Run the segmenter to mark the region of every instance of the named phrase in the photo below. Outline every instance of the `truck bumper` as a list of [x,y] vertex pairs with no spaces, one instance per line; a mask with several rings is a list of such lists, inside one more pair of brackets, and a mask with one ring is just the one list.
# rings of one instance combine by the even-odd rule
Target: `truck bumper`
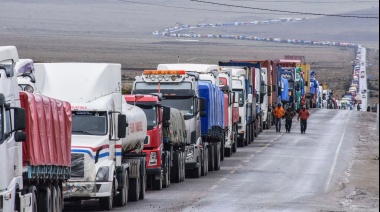
[[161,168],[150,168],[146,169],[147,176],[148,175],[160,175],[161,173]]
[[185,167],[187,169],[189,169],[198,168],[200,164],[196,162],[186,162]]
[[69,182],[63,185],[63,192],[64,198],[90,198],[107,197],[111,195],[112,186],[112,182]]

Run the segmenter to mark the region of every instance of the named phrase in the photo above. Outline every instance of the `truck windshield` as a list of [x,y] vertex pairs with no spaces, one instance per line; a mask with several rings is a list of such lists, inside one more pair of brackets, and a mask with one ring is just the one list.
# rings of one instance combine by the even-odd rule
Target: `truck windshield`
[[107,112],[82,111],[73,111],[72,114],[73,118],[72,125],[72,133],[74,134],[85,135],[106,135],[107,133]]
[[142,108],[145,113],[147,120],[147,129],[150,130],[157,126],[157,120],[156,107],[152,106],[143,106],[137,105],[141,108]]
[[178,97],[174,98],[170,97],[165,97],[162,102],[163,105],[178,109],[184,116],[185,120],[191,119],[194,115],[194,102],[192,97],[188,98],[183,97],[179,98]]
[[244,93],[243,90],[238,89],[240,90],[235,89],[237,90],[233,90],[233,92],[237,92],[239,96],[239,107],[243,107],[244,105],[244,101],[245,101],[244,97]]

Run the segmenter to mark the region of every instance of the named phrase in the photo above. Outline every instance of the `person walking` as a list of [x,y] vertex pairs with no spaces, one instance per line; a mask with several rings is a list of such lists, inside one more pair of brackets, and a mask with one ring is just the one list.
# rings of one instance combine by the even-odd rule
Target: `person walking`
[[284,116],[285,112],[283,108],[281,107],[281,103],[278,103],[277,107],[275,108],[273,112],[275,117],[276,131],[276,132],[280,132],[281,128],[281,118]]
[[293,118],[296,114],[292,109],[290,105],[285,112],[285,126],[286,132],[290,132],[292,124],[292,120]]
[[307,119],[308,119],[310,115],[308,110],[306,109],[305,105],[303,105],[301,110],[300,110],[297,118],[298,122],[300,118],[301,120],[300,124],[301,128],[301,133],[305,133],[307,126]]

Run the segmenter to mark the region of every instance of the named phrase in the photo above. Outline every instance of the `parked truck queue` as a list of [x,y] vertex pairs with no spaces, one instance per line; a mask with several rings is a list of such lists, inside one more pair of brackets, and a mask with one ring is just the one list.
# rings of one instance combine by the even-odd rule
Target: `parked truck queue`
[[205,176],[211,171],[218,171],[226,160],[242,148],[254,142],[263,130],[269,129],[274,125],[273,108],[280,103],[297,111],[304,105],[308,108],[329,107],[324,101],[331,100],[332,92],[318,82],[316,74],[307,63],[301,60],[280,59],[276,60],[221,61],[217,64],[159,64],[153,69],[144,71],[134,79],[131,94],[122,94],[121,65],[106,63],[35,63],[30,59],[19,59],[16,46],[1,46],[0,51],[0,146],[0,169],[5,171],[0,176],[0,211],[62,212],[64,208],[64,202],[93,199],[97,199],[102,210],[110,211],[114,207],[128,207],[128,202],[144,200],[146,189],[161,190],[175,183],[185,182],[187,178],[199,178]]

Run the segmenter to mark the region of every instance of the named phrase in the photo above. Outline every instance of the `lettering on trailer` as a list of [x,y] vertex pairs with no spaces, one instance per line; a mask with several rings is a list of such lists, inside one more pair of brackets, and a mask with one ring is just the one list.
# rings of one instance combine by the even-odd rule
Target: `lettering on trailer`
[[130,133],[132,133],[139,132],[143,130],[143,125],[142,121],[134,123],[129,123]]
[[288,72],[282,72],[281,75],[281,77],[287,79],[288,80],[292,80],[293,78],[293,74]]
[[76,110],[83,109],[87,109],[87,106],[71,106],[71,110]]

